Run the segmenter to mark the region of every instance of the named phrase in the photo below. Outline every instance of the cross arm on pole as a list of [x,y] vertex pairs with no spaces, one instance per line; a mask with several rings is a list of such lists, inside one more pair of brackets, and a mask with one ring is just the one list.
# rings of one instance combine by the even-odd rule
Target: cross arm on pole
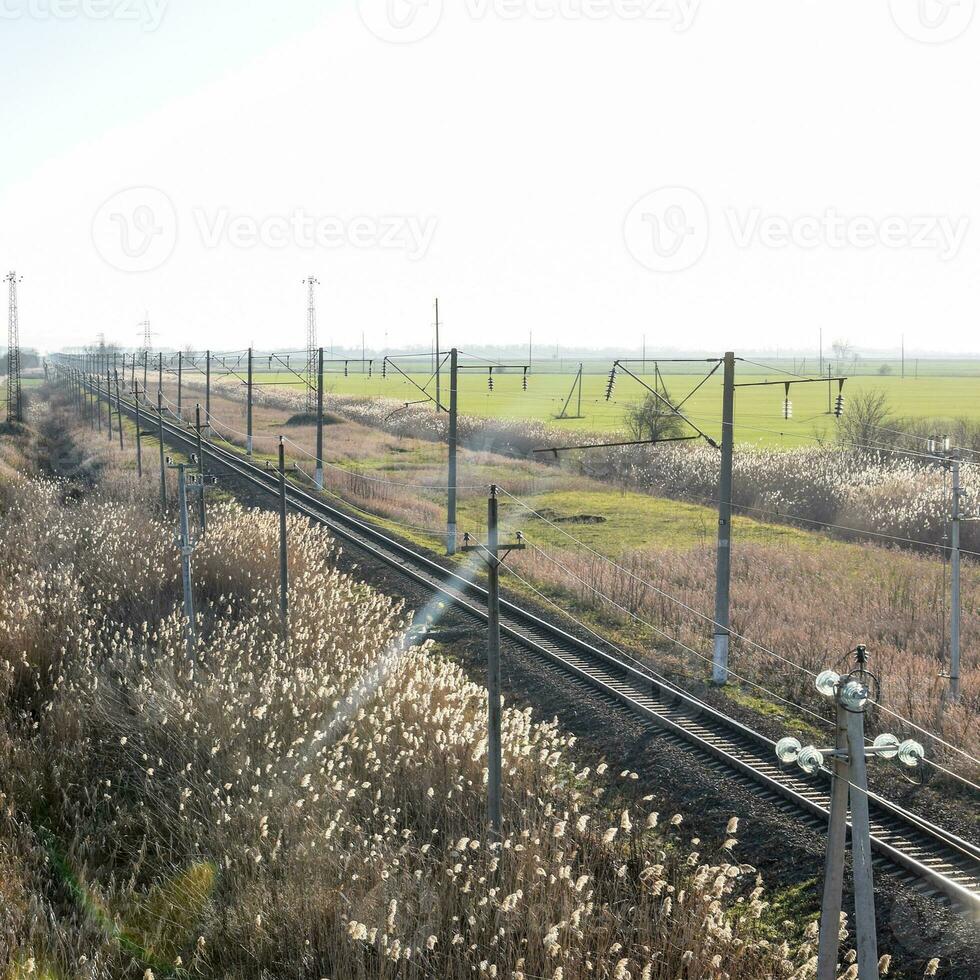
[[642,378],[626,367],[624,362],[617,360],[614,364],[613,371],[621,370],[633,379],[649,392],[654,395],[656,399],[667,407],[671,413],[678,417],[693,429],[713,447],[717,449],[720,448],[716,441],[706,433],[658,391],[645,382]]
[[[481,552],[486,563],[490,565],[493,558],[487,546],[479,542],[473,543],[470,535],[467,531],[463,536],[463,545],[460,551],[467,552]],[[499,568],[504,562],[498,553],[503,553],[504,557],[513,551],[527,550],[522,533],[517,531],[516,541],[512,543],[497,544],[498,556],[495,563]]]

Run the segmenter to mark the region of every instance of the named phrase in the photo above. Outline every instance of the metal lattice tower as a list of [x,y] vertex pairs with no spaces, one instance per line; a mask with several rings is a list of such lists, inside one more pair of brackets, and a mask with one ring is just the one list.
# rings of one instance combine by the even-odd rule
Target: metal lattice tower
[[143,342],[142,351],[148,354],[152,349],[152,336],[151,323],[147,314],[147,318],[139,324],[143,332]]
[[308,289],[307,330],[306,399],[306,414],[314,414],[317,408],[318,362],[316,302],[315,286],[319,285],[319,280],[311,275],[302,282]]
[[19,341],[19,326],[17,296],[17,284],[22,280],[12,270],[4,280],[9,284],[8,359],[6,398],[7,422],[23,422],[23,408],[21,382],[21,355]]

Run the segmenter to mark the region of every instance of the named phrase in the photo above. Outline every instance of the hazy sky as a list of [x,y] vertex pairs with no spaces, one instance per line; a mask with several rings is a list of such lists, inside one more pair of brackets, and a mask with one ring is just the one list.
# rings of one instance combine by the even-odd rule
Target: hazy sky
[[980,351],[980,159],[976,107],[980,102],[980,18],[968,0],[468,0],[0,0],[3,149],[0,153],[0,263],[21,273],[22,341],[48,350],[86,342],[98,333],[132,344],[147,310],[162,344],[224,349],[305,343],[304,276],[318,275],[321,340],[395,347],[427,342],[436,294],[452,343],[519,341],[532,329],[537,343],[647,345],[709,348],[816,347],[818,330],[868,346],[937,349]]

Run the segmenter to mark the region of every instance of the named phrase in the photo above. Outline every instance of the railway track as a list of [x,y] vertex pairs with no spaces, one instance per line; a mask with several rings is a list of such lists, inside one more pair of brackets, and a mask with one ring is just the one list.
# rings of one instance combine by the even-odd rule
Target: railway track
[[[773,742],[681,689],[569,633],[516,603],[501,599],[500,632],[525,649],[666,732],[664,737],[692,752],[714,768],[731,776],[797,819],[823,824],[828,816],[830,784],[827,772],[810,777],[797,768],[785,769],[776,762]],[[980,848],[872,792],[871,797],[871,833],[876,867],[892,872],[919,892],[962,908],[971,917],[980,922]],[[363,521],[288,483],[287,502],[293,510],[327,526],[336,537],[386,564],[425,589],[445,597],[466,614],[484,623],[487,618],[485,590]],[[202,445],[204,455],[256,489],[278,495],[278,476],[240,455],[205,441]],[[196,452],[196,438],[180,420],[164,418],[163,439],[183,451]],[[157,431],[155,414],[141,413],[144,430]],[[132,399],[122,399],[122,410],[135,419],[136,409]]]

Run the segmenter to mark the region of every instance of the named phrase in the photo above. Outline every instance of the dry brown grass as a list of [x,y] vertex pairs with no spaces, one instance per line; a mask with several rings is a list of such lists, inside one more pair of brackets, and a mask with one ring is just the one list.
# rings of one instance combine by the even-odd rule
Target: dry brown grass
[[[506,835],[497,843],[483,833],[486,693],[448,660],[405,644],[402,608],[331,566],[331,542],[322,529],[291,518],[291,625],[289,645],[282,642],[275,610],[275,517],[226,503],[213,508],[209,536],[193,562],[202,598],[197,663],[187,661],[179,616],[172,528],[152,516],[156,490],[148,477],[142,510],[133,507],[133,479],[118,468],[129,459],[103,444],[92,449],[104,457],[97,494],[65,495],[61,484],[32,480],[29,494],[17,493],[17,520],[0,523],[0,554],[9,570],[0,604],[4,632],[0,788],[6,830],[0,849],[6,904],[0,923],[0,975],[7,977],[310,977],[361,978],[497,976],[575,980],[588,976],[628,979],[803,977],[812,975],[812,936],[780,944],[766,941],[766,895],[755,870],[737,861],[736,824],[718,828],[720,847],[689,838],[680,816],[659,818],[630,789],[629,772],[616,779],[576,758],[574,741],[556,726],[509,707],[504,714]],[[620,800],[614,810],[603,801],[611,788]]]
[[[958,747],[980,742],[980,606],[969,597],[980,594],[980,567],[964,561],[961,703],[949,704],[943,671],[948,669],[948,572],[934,555],[870,543],[860,548],[834,544],[814,534],[812,544],[779,538],[770,545],[741,543],[733,554],[732,625],[737,632],[779,655],[782,660],[735,638],[732,668],[750,683],[746,693],[771,701],[773,693],[828,719],[828,707],[813,689],[812,675],[838,660],[858,643],[866,643],[883,678],[882,701],[885,708],[871,724],[925,740],[930,758],[977,782],[980,772],[975,764],[888,713],[888,709]],[[707,676],[712,628],[706,617],[713,613],[714,549],[708,544],[629,548],[611,565],[568,538],[560,545],[536,541],[541,550],[514,557],[511,565],[567,608],[570,600],[578,614],[591,614],[591,622],[616,627],[635,650],[645,648],[653,664],[699,680]],[[445,446],[350,422],[326,426],[326,489],[363,510],[405,526],[404,531],[439,542],[444,524]],[[463,449],[460,454],[461,497],[482,495],[489,482],[502,482],[513,495],[527,499],[554,490],[615,490],[603,484],[546,465]],[[296,395],[269,390],[255,409],[256,452],[273,454],[283,433],[307,454],[315,451],[315,426],[284,425]],[[782,454],[786,496],[798,496],[811,474],[788,454]],[[213,414],[232,419],[243,410],[234,393],[213,396]],[[866,510],[882,510],[887,492],[868,492]],[[313,471],[309,458],[289,447],[310,482]],[[692,655],[668,640],[671,636],[695,650]],[[807,722],[817,721],[805,711],[793,710]],[[872,520],[864,511],[854,524]],[[237,446],[245,443],[226,431]],[[819,486],[834,476],[822,474]],[[514,526],[529,530],[523,519]]]

